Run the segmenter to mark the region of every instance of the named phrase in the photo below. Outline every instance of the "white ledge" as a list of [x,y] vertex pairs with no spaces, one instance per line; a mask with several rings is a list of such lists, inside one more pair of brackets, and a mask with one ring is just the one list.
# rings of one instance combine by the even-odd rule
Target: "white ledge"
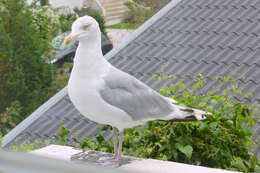
[[[196,172],[203,173],[233,173],[235,172],[220,169],[210,168],[199,166],[185,164],[167,161],[163,161],[151,159],[143,159],[131,157],[124,156],[125,159],[128,159],[129,162],[123,164],[119,167],[116,169],[120,169],[129,171],[134,172],[165,173],[192,173]],[[46,147],[36,150],[32,152],[31,153],[48,157],[66,160],[71,160],[72,156],[78,155],[81,153],[83,153],[82,150],[73,148],[71,147],[55,145],[51,145]],[[85,155],[91,154],[91,152],[103,154],[104,157],[104,153],[97,152],[93,151],[88,151],[84,153],[86,154]]]

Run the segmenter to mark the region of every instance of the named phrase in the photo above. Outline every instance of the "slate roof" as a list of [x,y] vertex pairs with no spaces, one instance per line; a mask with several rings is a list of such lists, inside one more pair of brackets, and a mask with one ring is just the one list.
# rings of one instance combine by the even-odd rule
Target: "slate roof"
[[[215,87],[224,89],[226,86],[218,85],[214,80],[216,76],[227,76],[235,73],[245,77],[239,78],[240,85],[245,92],[252,92],[255,97],[251,100],[245,100],[251,103],[260,103],[260,0],[175,0],[171,2],[142,26],[121,44],[105,56],[116,67],[134,76],[156,90],[158,90],[164,85],[168,85],[177,81],[167,80],[160,83],[152,80],[152,74],[157,73],[163,63],[169,62],[169,65],[165,67],[165,73],[176,75],[179,81],[186,83],[189,87],[192,83],[192,77],[202,73],[208,80],[205,90],[211,89]],[[14,144],[20,144],[26,141],[33,141],[38,138],[46,139],[57,134],[59,126],[63,120],[63,124],[73,132],[78,132],[79,137],[85,136],[90,137],[98,130],[98,125],[90,121],[78,113],[71,103],[67,95],[66,87],[63,90],[46,103],[8,134],[4,137],[3,146],[7,147]],[[260,135],[260,123],[255,133]],[[109,133],[105,133],[106,138],[112,137]],[[258,156],[260,159],[260,152],[258,149]]]

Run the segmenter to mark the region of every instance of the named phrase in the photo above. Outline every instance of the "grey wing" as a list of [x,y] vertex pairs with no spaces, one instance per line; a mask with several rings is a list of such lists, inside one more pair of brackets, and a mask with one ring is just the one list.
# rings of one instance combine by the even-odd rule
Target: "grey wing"
[[169,100],[158,94],[158,93],[147,86],[140,81],[124,72],[118,70],[114,70],[104,77],[105,84],[104,88],[100,90],[100,94],[103,99],[108,103],[124,111],[130,115],[133,120],[155,119],[159,119],[168,115],[174,110]]

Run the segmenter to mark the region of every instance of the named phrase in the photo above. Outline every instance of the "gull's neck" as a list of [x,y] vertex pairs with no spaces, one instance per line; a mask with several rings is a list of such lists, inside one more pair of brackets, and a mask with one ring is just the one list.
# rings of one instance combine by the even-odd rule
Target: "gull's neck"
[[101,41],[99,37],[98,40],[90,41],[91,40],[81,41],[80,42],[76,52],[74,60],[74,64],[73,68],[72,73],[85,77],[98,76],[104,74],[105,71],[109,68],[110,64],[104,59],[101,48]]

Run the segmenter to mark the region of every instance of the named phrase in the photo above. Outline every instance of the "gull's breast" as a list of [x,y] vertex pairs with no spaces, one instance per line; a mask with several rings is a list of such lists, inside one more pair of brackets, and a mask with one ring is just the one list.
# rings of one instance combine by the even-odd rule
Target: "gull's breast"
[[101,124],[108,124],[114,126],[118,126],[123,122],[128,121],[132,121],[130,117],[123,111],[120,109],[109,104],[103,100],[99,93],[100,89],[104,86],[104,81],[101,79],[96,79],[86,80],[80,79],[75,76],[71,76],[68,86],[68,93],[71,100],[73,104],[80,113],[91,120]]

